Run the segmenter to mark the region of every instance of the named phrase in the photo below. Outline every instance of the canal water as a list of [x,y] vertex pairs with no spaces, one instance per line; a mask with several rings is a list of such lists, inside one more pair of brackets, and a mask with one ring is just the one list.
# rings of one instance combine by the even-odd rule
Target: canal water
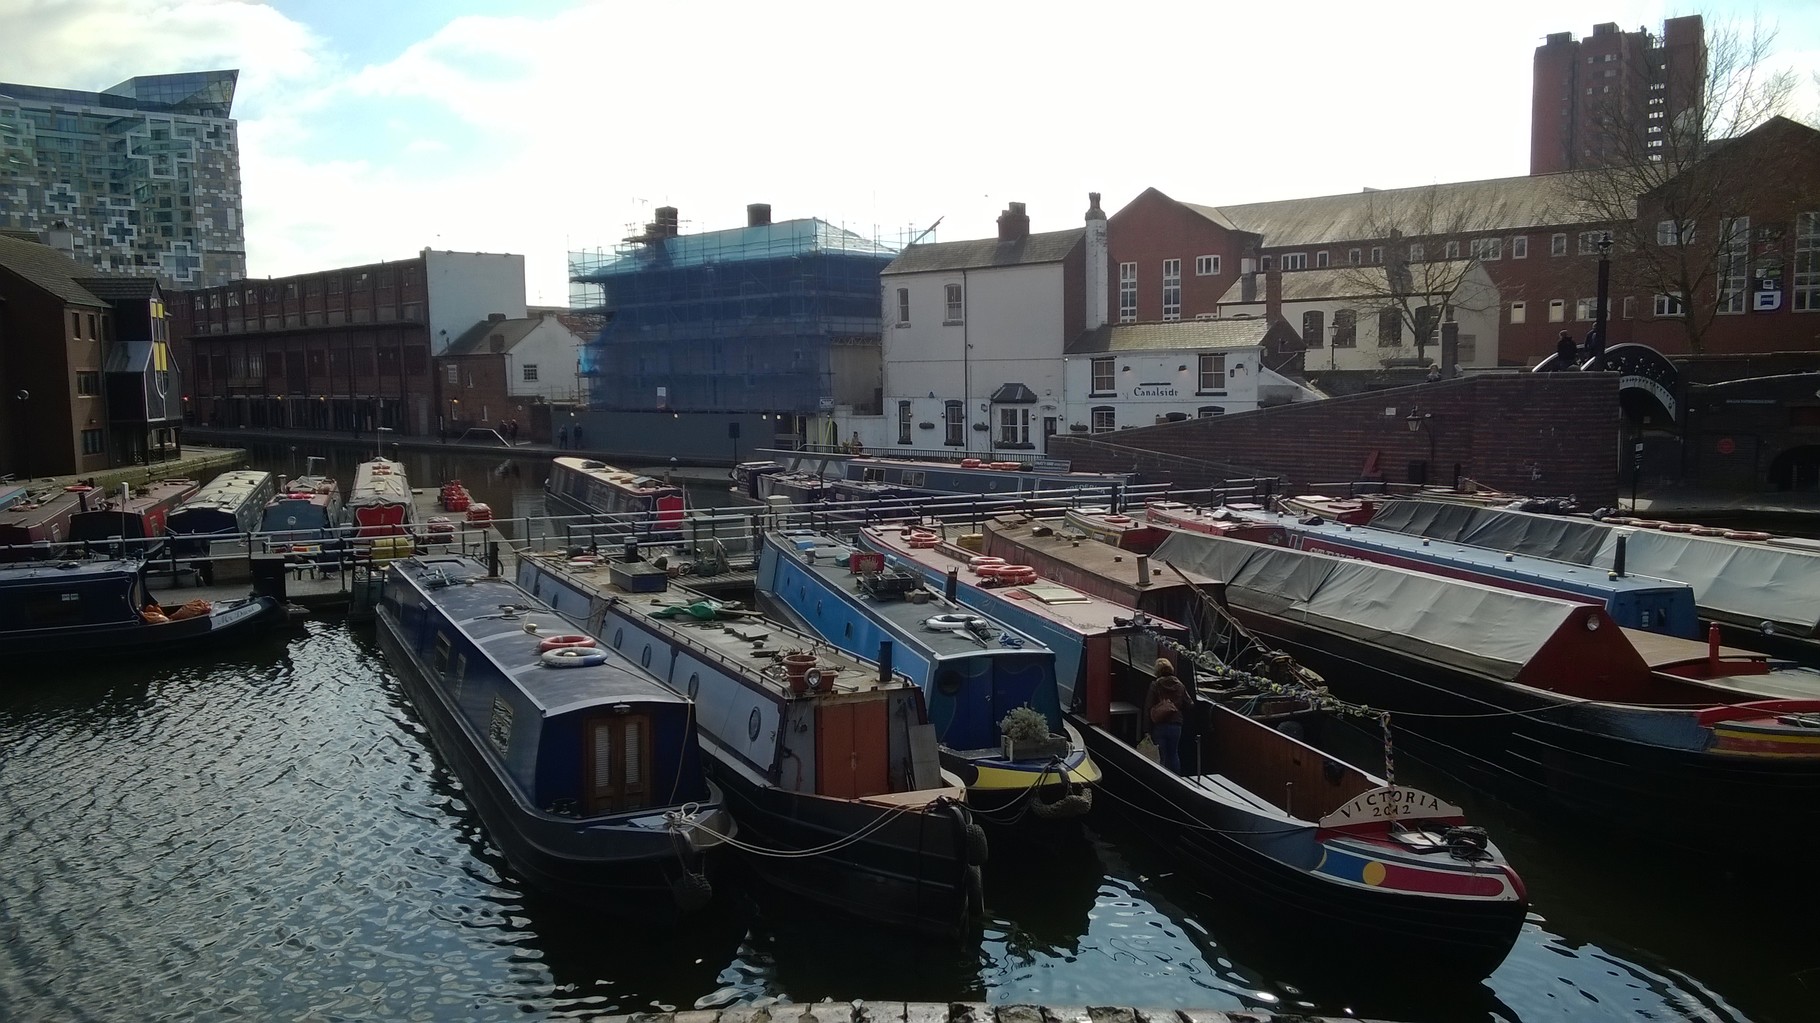
[[[1169,868],[1167,852],[1136,836],[1102,805],[1082,840],[1036,850],[996,849],[987,874],[988,923],[979,942],[961,947],[885,933],[864,923],[798,915],[729,871],[710,915],[671,935],[600,917],[526,891],[491,844],[376,648],[369,625],[312,620],[265,642],[201,657],[124,663],[71,660],[44,670],[7,667],[0,690],[0,1020],[113,1019],[483,1020],[572,1018],[604,1013],[836,998],[1273,1009],[1409,1021],[1808,1021],[1820,1016],[1820,938],[1808,885],[1792,877],[1739,877],[1468,793],[1403,757],[1398,780],[1435,787],[1488,828],[1526,880],[1535,909],[1510,959],[1484,984],[1451,984],[1416,961],[1394,975],[1349,981],[1293,952],[1303,920],[1244,921]],[[539,465],[405,454],[419,486],[458,476],[500,515],[539,513]],[[1775,841],[1774,821],[1738,821],[1739,841]],[[288,471],[282,451],[258,453],[261,467]]]

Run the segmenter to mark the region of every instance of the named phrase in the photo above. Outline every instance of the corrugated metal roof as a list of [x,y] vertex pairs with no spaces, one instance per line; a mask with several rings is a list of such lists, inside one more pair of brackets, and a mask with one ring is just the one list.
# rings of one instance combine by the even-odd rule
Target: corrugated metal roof
[[1085,332],[1065,348],[1068,355],[1108,352],[1166,349],[1208,349],[1254,347],[1263,345],[1271,327],[1270,320],[1254,319],[1173,321],[1109,325]]
[[1578,172],[1451,183],[1219,207],[1182,204],[1223,227],[1259,234],[1269,248],[1384,239],[1392,226],[1407,236],[1486,233],[1594,223],[1600,219],[1577,195],[1582,194]]
[[[1281,273],[1282,302],[1291,302],[1380,297],[1392,294],[1388,281],[1386,267],[1378,265],[1348,266]],[[1437,292],[1444,286],[1457,285],[1472,269],[1472,261],[1456,260],[1413,264],[1410,294],[1426,294],[1423,288],[1432,285]],[[1242,298],[1243,280],[1236,280],[1217,302],[1221,305],[1246,304],[1264,305],[1265,281],[1260,273],[1254,297],[1248,301]]]
[[933,271],[1043,264],[1062,261],[1085,237],[1084,227],[1054,232],[1034,233],[1015,241],[1002,241],[996,238],[916,245],[908,247],[881,272],[886,275]]
[[49,246],[0,234],[0,265],[18,274],[37,286],[69,303],[86,306],[105,307],[106,303],[78,283],[77,278],[93,275],[93,267],[82,265]]

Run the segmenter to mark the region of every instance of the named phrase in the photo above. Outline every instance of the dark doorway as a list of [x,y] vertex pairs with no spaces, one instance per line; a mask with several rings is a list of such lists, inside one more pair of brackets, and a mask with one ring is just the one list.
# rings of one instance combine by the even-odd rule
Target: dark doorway
[[1820,446],[1809,445],[1789,449],[1776,456],[1769,467],[1768,482],[1775,489],[1781,491],[1807,491],[1820,490]]

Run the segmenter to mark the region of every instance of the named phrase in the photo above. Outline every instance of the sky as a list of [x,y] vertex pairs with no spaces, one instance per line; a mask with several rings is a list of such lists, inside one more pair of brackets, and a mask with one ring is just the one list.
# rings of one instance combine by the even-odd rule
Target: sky
[[1664,18],[1699,12],[1714,23],[1775,28],[1774,67],[1795,69],[1804,85],[1796,113],[1820,117],[1820,2],[1787,0],[1696,8],[1639,0],[1540,0],[1498,5],[1457,0],[1122,3],[921,0],[918,4],[503,0],[0,0],[0,80],[97,92],[132,76],[235,67],[249,275],[280,276],[412,256],[424,248],[525,254],[530,304],[566,305],[569,250],[612,250],[664,205],[678,207],[684,232],[743,226],[747,203],[771,203],[775,220],[815,216],[895,246],[940,221],[932,240],[990,237],[1007,202],[1025,202],[1035,232],[1079,226],[1092,191],[1110,214],[1150,186],[1182,201],[1220,205],[1526,174],[1532,53],[1551,31],[1588,35],[1595,21],[1659,31]]

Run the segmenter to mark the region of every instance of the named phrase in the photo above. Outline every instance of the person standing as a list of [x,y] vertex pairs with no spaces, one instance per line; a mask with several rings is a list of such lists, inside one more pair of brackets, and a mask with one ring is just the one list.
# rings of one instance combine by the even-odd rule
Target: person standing
[[559,449],[568,449],[568,427],[565,425],[560,428],[558,433]]
[[1557,346],[1557,361],[1556,370],[1564,371],[1576,368],[1577,346],[1570,333],[1563,329],[1559,335]]
[[579,450],[583,448],[583,430],[582,425],[578,423],[574,426],[573,435],[575,448]]
[[1186,712],[1191,705],[1191,698],[1186,688],[1176,675],[1173,663],[1166,658],[1159,657],[1155,664],[1155,678],[1147,693],[1144,710],[1145,718],[1150,724],[1150,734],[1157,747],[1159,762],[1176,774],[1181,773],[1179,748]]

